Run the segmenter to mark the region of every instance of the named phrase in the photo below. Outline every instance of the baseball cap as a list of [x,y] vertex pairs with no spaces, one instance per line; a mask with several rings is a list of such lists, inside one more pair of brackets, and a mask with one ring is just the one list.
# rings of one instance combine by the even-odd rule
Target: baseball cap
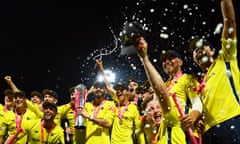
[[19,97],[17,96],[22,97],[26,97],[26,93],[24,91],[20,90],[18,92],[17,90],[14,94],[15,97]]
[[205,46],[205,45],[208,46],[212,47],[212,45],[204,39],[200,38],[192,38],[194,39],[190,40],[189,45],[189,47],[188,47],[190,51],[194,51],[197,47],[198,48]]
[[44,101],[43,105],[42,105],[45,110],[46,108],[50,107],[54,108],[54,109],[57,113],[57,105],[54,103],[48,101]]
[[32,91],[30,97],[31,95],[31,97],[36,95],[37,96],[41,99],[43,99],[43,98],[42,94],[37,91]]
[[115,84],[113,88],[116,90],[122,90],[127,89],[123,84],[122,82],[117,82],[119,83]]
[[172,50],[168,50],[164,53],[162,53],[160,57],[161,61],[164,61],[169,58],[177,58],[175,57],[182,59],[182,56],[176,51]]
[[5,89],[4,92],[4,96],[14,96],[14,94],[13,90],[9,89]]
[[48,89],[44,89],[42,93],[43,95],[43,96],[47,94],[51,95],[52,96],[57,99],[58,99],[58,96],[56,92],[52,90]]
[[105,83],[103,82],[98,81],[94,83],[93,87],[98,88],[105,88]]
[[137,80],[133,77],[129,77],[128,80],[128,84],[131,82],[136,82],[137,84]]

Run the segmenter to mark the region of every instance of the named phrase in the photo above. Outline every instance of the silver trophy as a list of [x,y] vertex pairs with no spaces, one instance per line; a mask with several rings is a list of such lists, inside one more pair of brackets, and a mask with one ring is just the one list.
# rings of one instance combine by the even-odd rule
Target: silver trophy
[[[78,108],[80,107],[84,107],[85,103],[85,100],[87,96],[87,90],[85,85],[81,84],[80,84],[76,86],[75,89],[75,98],[76,96],[75,103],[75,113],[77,114],[78,112]],[[75,124],[75,128],[78,129],[85,129],[86,127],[84,123],[84,117],[82,115],[76,115]]]

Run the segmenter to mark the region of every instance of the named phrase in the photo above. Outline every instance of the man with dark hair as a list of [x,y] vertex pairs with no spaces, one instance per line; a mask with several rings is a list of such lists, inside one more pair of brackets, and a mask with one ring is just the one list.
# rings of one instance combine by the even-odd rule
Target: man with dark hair
[[77,110],[75,105],[76,103],[76,87],[78,86],[71,86],[69,89],[70,99],[72,100],[66,105],[70,105],[71,107],[71,109],[67,112],[66,117],[65,123],[64,123],[66,135],[65,137],[65,141],[69,143],[74,144],[85,143],[85,139],[86,131],[85,127],[79,128],[77,128],[75,127],[76,123]]
[[86,135],[85,140],[86,138],[86,144],[100,143],[105,144],[110,144],[110,129],[112,128],[113,118],[114,120],[114,115],[116,111],[115,105],[113,101],[106,100],[105,98],[106,88],[104,83],[102,82],[98,82],[98,81],[94,83],[92,90],[91,90],[94,96],[94,100],[90,102],[86,102],[85,107],[80,107],[79,112],[79,114],[83,116],[85,118],[86,122]]
[[15,101],[14,92],[10,89],[5,89],[4,92],[4,107],[3,105],[0,111],[0,115],[3,116],[4,113],[10,110],[14,110],[13,109],[15,105]]
[[[104,71],[104,68],[101,60],[99,58],[97,61],[96,59],[96,64],[100,71],[103,77],[106,88],[108,92],[112,97],[112,98],[116,103],[118,110],[115,114],[112,128],[111,139],[111,143],[114,144],[127,144],[125,143],[132,144],[138,142],[138,144],[145,144],[144,134],[141,130],[142,123],[139,111],[135,103],[131,102],[129,99],[129,88],[127,89],[122,83],[118,83],[112,87],[109,82],[106,78]],[[135,79],[131,79],[130,81],[129,79],[129,83],[135,83],[136,81]]]
[[44,101],[49,101],[55,103],[59,102],[58,101],[58,94],[53,90],[47,89],[43,89],[42,94],[44,98]]
[[160,125],[162,119],[161,116],[162,116],[160,106],[159,101],[155,99],[154,101],[153,97],[148,97],[146,98],[145,98],[142,104],[142,108],[144,111],[144,126],[143,128],[146,139],[146,144],[151,144],[149,143],[156,144],[160,138],[158,136],[160,135],[158,134]]
[[35,114],[31,111],[27,109],[27,105],[26,100],[27,100],[26,95],[24,91],[18,90],[20,91],[18,91],[14,93],[15,99],[15,106],[14,110],[8,111],[8,112],[4,114],[3,119],[0,124],[0,144],[4,143],[4,138],[7,134],[9,136],[5,142],[12,143],[27,143],[27,136],[24,130],[23,132],[23,129],[29,124],[32,119],[36,119],[37,118]]
[[30,99],[33,104],[36,104],[41,105],[41,104],[43,101],[43,97],[41,93],[37,91],[32,91],[30,95]]
[[3,117],[8,111],[12,111],[14,109],[15,105],[15,101],[14,92],[10,89],[5,89],[3,95],[4,93],[4,105],[0,104],[0,124],[3,119]]
[[[149,60],[147,52],[148,48],[148,45],[143,36],[136,41],[136,47],[138,51],[138,54],[142,62],[149,81],[153,88],[159,101],[163,115],[162,123],[160,126],[160,132],[159,136],[160,142],[165,143],[169,142],[171,143],[175,142],[177,143],[186,144],[191,139],[187,135],[182,127],[189,128],[193,127],[195,123],[201,115],[202,109],[202,104],[200,98],[198,94],[195,90],[198,86],[198,81],[194,77],[194,76],[189,74],[183,73],[182,68],[183,63],[181,55],[177,52],[173,50],[164,51],[161,55],[162,66],[164,71],[168,76],[168,81],[164,82],[161,76],[156,69]],[[174,103],[173,96],[176,96],[178,100],[181,104],[180,108],[185,112],[184,114],[189,116],[188,119],[184,119],[183,125],[181,125],[179,117],[179,112],[175,110],[177,109],[177,105]]]
[[42,119],[32,120],[31,121],[24,129],[28,135],[28,143],[37,143],[41,144],[46,143],[63,144],[65,143],[64,138],[64,134],[63,130],[61,126],[54,123],[54,119],[57,113],[58,109],[56,104],[51,102],[45,101],[43,104],[43,117]]
[[[67,113],[71,108],[71,105],[69,105],[65,104],[65,105],[58,106],[58,112],[56,116],[55,117],[55,123],[60,125],[61,124],[61,120],[64,119]],[[53,103],[57,104],[58,100],[58,95],[54,90],[48,89],[44,89],[42,92],[43,98],[44,96],[44,101],[52,102]],[[37,117],[41,118],[43,117],[42,104],[38,105],[35,105],[30,101],[26,99],[27,103],[27,108],[29,109],[37,115]],[[12,80],[11,76],[6,76],[5,79],[7,83],[11,88],[14,92],[18,92],[20,91],[17,87]]]
[[130,101],[137,105],[138,101],[138,97],[136,93],[136,90],[138,86],[138,84],[137,80],[133,77],[129,77],[128,80],[128,97],[129,101]]
[[239,143],[240,139],[239,135],[240,133],[240,76],[237,57],[237,31],[235,17],[235,13],[233,4],[232,0],[220,0],[223,19],[223,28],[221,42],[221,49],[215,58],[216,52],[211,46],[210,47],[209,43],[202,39],[195,39],[190,42],[189,47],[193,54],[193,59],[201,68],[205,73],[205,74],[201,82],[200,90],[202,94],[202,99],[204,106],[204,123],[205,121],[203,132],[203,143],[210,144],[224,144],[228,143],[235,144]]

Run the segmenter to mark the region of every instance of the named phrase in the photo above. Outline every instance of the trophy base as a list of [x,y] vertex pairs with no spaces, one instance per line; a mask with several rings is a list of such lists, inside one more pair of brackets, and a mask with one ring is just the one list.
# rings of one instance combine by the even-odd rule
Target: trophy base
[[86,126],[75,126],[76,129],[86,129]]
[[135,45],[128,45],[130,46],[125,46],[121,48],[120,56],[121,55],[127,55],[136,54],[137,52],[135,47],[133,46]]

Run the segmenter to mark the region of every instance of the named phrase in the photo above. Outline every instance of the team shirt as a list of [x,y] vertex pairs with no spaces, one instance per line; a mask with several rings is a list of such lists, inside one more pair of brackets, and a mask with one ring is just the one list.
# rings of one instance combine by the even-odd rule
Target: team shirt
[[[140,132],[142,124],[141,118],[140,117],[139,112],[136,105],[130,102],[129,101],[126,105],[120,106],[115,114],[114,119],[114,123],[113,123],[111,139],[112,144],[133,144],[133,127],[135,124],[135,129],[136,137],[140,137],[145,136]],[[139,143],[144,143],[144,141],[140,141]],[[143,139],[139,138],[138,140],[142,140]],[[140,133],[141,136],[139,136],[139,131]]]
[[171,106],[172,106],[171,111],[167,114],[163,114],[163,117],[160,125],[159,132],[159,139],[158,144],[165,144],[169,142],[172,144],[186,144],[186,138],[188,138],[184,130],[182,129],[181,124],[179,120],[180,115],[174,101],[173,102],[172,94],[176,94],[177,99],[182,109],[186,114],[190,112],[191,111],[189,105],[187,105],[187,101],[191,101],[189,100],[194,97],[199,96],[197,91],[195,90],[198,88],[199,84],[197,80],[191,75],[187,74],[178,73],[176,77],[171,81],[166,82],[167,92],[168,90]]
[[[0,105],[0,124],[4,118],[2,117],[6,114],[5,113],[9,112],[8,111],[7,107],[1,104]],[[7,137],[6,135],[5,137]]]
[[6,107],[1,104],[0,105],[0,121],[2,121],[4,115],[7,111],[7,109],[5,108]]
[[43,121],[40,119],[36,119],[38,120],[31,120],[31,122],[26,126],[24,130],[28,135],[28,144],[41,144],[45,143],[50,144],[65,144],[64,137],[64,133],[63,128],[59,125],[53,124],[51,128],[49,130],[45,129],[43,125]]
[[[8,139],[7,140],[13,136],[16,132],[17,131],[17,127],[24,129],[26,126],[30,124],[30,121],[37,118],[35,114],[29,110],[27,108],[26,111],[23,115],[14,114],[16,113],[13,111],[8,111],[3,117],[3,119],[0,124],[0,135],[6,136],[7,135],[8,135]],[[25,132],[26,131],[22,131],[17,137],[16,140],[16,144],[22,144],[27,142],[27,136]]]
[[[86,129],[86,144],[96,144],[96,142],[100,144],[110,144],[110,130],[109,128],[105,128],[87,119],[85,119]],[[112,125],[115,112],[116,112],[116,108],[114,102],[112,101],[107,100],[103,100],[100,105],[99,104],[96,108],[93,104],[94,103],[88,102],[85,105],[85,107],[86,111],[91,115],[97,118],[101,118],[106,120]]]
[[155,130],[148,124],[146,124],[143,128],[144,131],[146,144],[157,144],[157,143],[159,140],[158,130],[159,129]]
[[240,96],[240,75],[238,66],[237,55],[237,39],[229,40],[222,38],[222,48],[214,62],[210,67],[202,83],[205,85],[203,92],[202,98],[204,106],[205,126],[205,132],[210,128],[218,124],[236,116],[240,114],[240,100],[239,102]]

